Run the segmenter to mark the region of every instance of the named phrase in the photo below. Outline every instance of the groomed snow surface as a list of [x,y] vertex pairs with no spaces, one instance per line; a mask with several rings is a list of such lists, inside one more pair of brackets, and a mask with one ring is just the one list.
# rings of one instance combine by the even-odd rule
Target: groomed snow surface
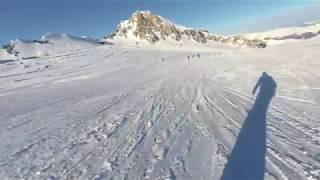
[[[56,55],[50,54],[43,58],[27,59],[21,61],[0,60],[0,179],[139,179],[196,180],[223,179],[228,180],[249,179],[284,180],[319,179],[320,165],[320,60],[320,38],[314,38],[309,40],[272,46],[262,49],[237,48],[217,45],[211,48],[186,48],[182,45],[178,48],[144,47],[129,47],[117,45],[89,46],[91,48]],[[273,79],[269,78],[257,93],[257,101],[251,91],[263,72],[267,72]],[[277,86],[269,86],[272,80]],[[275,90],[275,96],[267,93]]]

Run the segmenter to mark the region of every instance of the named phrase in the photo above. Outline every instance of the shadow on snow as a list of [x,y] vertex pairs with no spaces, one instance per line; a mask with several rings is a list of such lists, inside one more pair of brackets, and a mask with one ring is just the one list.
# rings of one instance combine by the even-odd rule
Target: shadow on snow
[[221,180],[263,180],[264,178],[265,167],[266,143],[266,117],[268,106],[272,99],[275,94],[277,85],[273,78],[264,71],[261,76],[257,82],[253,90],[253,95],[259,87],[259,92],[256,98],[255,102],[253,106],[249,112],[245,121],[241,129],[238,137],[225,167],[222,175]]

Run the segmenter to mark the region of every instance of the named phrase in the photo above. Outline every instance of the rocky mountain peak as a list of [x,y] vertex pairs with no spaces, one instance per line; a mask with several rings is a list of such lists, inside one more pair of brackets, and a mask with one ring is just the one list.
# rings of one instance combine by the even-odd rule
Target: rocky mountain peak
[[208,32],[207,30],[198,30],[190,28],[185,27],[174,23],[169,20],[158,15],[156,15],[147,10],[145,11],[137,11],[132,14],[127,20],[120,22],[115,32],[110,35],[106,36],[105,35],[105,39],[113,39],[114,37],[118,37],[128,39],[132,39],[136,41],[144,40],[151,43],[155,43],[162,40],[172,40],[176,41],[185,40],[190,40],[195,41],[201,43],[206,43],[207,41],[211,41],[228,42],[236,44],[239,42],[249,46],[256,46],[257,43],[261,43],[263,41],[254,41],[245,39],[239,40],[239,38],[219,36]]
[[164,18],[160,16],[152,14],[150,11],[138,11],[134,13],[127,19],[129,20],[122,21],[118,26],[116,31],[110,37],[116,36],[127,37],[125,38],[132,37],[137,38],[143,40],[150,41],[148,42],[154,43],[160,40],[165,40],[169,38],[176,40],[181,40],[180,30],[175,24]]

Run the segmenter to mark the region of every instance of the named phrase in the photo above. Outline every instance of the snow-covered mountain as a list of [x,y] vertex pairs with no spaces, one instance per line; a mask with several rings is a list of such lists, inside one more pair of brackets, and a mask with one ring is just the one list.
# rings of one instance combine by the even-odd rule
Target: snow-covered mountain
[[2,52],[0,52],[0,56],[8,56],[8,53],[11,57],[15,55],[16,57],[26,58],[35,57],[48,56],[52,55],[65,53],[93,47],[100,44],[95,40],[83,37],[78,37],[67,34],[53,34],[49,33],[43,36],[42,36],[40,40],[23,40],[19,39],[11,41],[8,45],[5,45],[5,49],[2,49]]
[[239,45],[244,46],[255,47],[263,45],[263,41],[254,39],[247,39],[240,36],[225,37],[217,34],[210,33],[206,30],[199,30],[185,27],[174,23],[169,20],[158,15],[154,15],[149,11],[137,11],[131,15],[127,20],[121,21],[115,32],[110,35],[105,36],[105,40],[129,40],[138,42],[141,41],[145,41],[151,43],[155,43],[159,41],[172,40],[177,41],[186,40],[190,40],[195,41],[201,43],[205,43],[209,41],[213,41],[225,43],[230,43]]
[[[176,24],[165,18],[154,14],[149,11],[136,11],[126,20],[120,22],[115,32],[109,35],[104,36],[101,42],[105,43],[109,42],[114,43],[119,43],[120,41],[124,44],[149,44],[147,45],[158,44],[188,46],[192,47],[197,46],[212,46],[212,43],[222,43],[227,45],[231,44],[244,47],[265,47],[268,45],[277,44],[289,41],[308,39],[320,35],[320,22],[318,21],[311,22],[299,27],[295,27],[281,28],[268,31],[230,36],[224,36],[212,33],[207,30],[199,29],[194,29]],[[84,37],[78,37],[66,34],[46,34],[39,39],[41,40],[14,40],[5,46],[5,48],[0,50],[0,59],[4,59],[36,57],[47,56],[72,52],[93,47],[101,44],[96,40]]]
[[290,27],[281,28],[265,31],[264,32],[250,33],[242,36],[248,39],[258,39],[263,40],[269,42],[282,42],[290,40],[298,40],[307,39],[320,35],[320,23],[319,21],[315,21],[310,23],[305,23],[305,25],[304,26]]

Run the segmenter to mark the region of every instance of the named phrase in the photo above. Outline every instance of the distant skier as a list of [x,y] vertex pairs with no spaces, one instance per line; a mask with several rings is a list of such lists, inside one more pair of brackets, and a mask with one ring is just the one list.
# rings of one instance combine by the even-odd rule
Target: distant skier
[[190,56],[187,57],[189,62],[190,59]]
[[164,58],[162,56],[162,62],[164,62]]
[[198,52],[198,60],[200,58],[200,54]]

